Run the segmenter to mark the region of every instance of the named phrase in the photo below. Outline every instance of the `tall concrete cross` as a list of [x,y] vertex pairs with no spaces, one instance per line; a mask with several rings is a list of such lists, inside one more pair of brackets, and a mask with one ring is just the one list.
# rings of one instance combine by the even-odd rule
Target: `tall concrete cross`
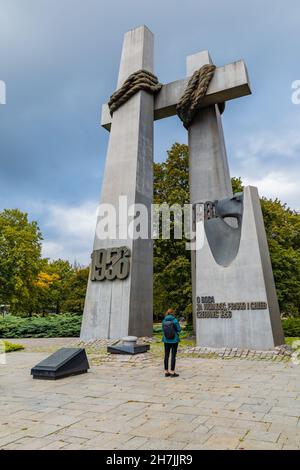
[[[81,332],[81,338],[86,341],[95,338],[120,338],[127,335],[143,336],[152,334],[153,310],[152,306],[153,300],[153,248],[151,238],[134,240],[125,235],[124,238],[102,239],[96,229],[93,250],[93,256],[87,290]],[[137,204],[144,204],[150,213],[153,191],[153,123],[154,101],[153,96],[145,91],[139,91],[113,114],[109,124],[110,132],[100,203],[112,205],[119,212],[119,196],[126,196],[128,205]],[[117,88],[121,86],[130,74],[141,69],[153,72],[153,35],[146,26],[141,26],[126,33],[124,37]],[[115,266],[119,267],[118,273],[114,272]],[[122,229],[117,222],[117,230]],[[130,264],[129,274],[128,270],[128,260]],[[120,255],[124,260],[119,262]]]
[[[213,78],[203,99],[201,107],[188,129],[189,156],[190,201],[193,205],[195,202],[226,198],[232,195],[231,183],[225,146],[221,119],[218,104],[226,101],[244,96],[251,93],[246,66],[243,60],[217,67]],[[176,107],[185,90],[191,75],[204,64],[212,63],[208,51],[203,51],[187,57],[187,78],[163,85],[161,90],[154,98],[154,120],[166,118],[176,114]],[[108,105],[104,104],[102,108],[101,125],[112,132],[114,120],[110,115]],[[195,252],[192,250],[192,275],[193,297],[193,309],[195,318],[196,301]],[[153,177],[149,171],[149,178]],[[148,283],[152,282],[149,278]]]

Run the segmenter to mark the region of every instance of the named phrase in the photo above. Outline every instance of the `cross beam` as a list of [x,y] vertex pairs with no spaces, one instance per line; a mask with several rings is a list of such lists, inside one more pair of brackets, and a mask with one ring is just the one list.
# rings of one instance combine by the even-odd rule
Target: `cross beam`
[[[205,107],[251,94],[251,90],[246,66],[243,60],[241,60],[216,68],[214,76],[210,84],[206,94],[201,103],[201,107]],[[172,116],[176,114],[176,106],[184,92],[190,77],[165,84],[155,98],[154,103],[154,121]],[[101,126],[110,130],[112,120],[107,103],[102,106]]]

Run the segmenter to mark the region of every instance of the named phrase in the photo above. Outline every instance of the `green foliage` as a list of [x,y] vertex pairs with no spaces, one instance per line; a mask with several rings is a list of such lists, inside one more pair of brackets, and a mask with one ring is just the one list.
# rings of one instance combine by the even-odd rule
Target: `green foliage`
[[294,317],[296,318],[291,318],[283,319],[282,322],[284,332],[285,336],[290,337],[300,337],[300,317]]
[[154,163],[154,204],[160,204],[165,202],[171,205],[176,203],[182,205],[189,202],[189,176],[188,171],[189,165],[188,146],[184,144],[175,143],[167,153],[167,158],[165,162],[159,163]]
[[274,200],[262,198],[261,203],[268,242],[279,303],[282,314],[289,315],[299,315],[300,309],[300,214],[292,210],[282,203],[277,199]]
[[[160,238],[154,241],[154,315],[157,320],[161,318],[163,313],[169,308],[175,309],[178,316],[182,315],[191,322],[192,308],[191,283],[190,255],[190,251],[186,250],[185,243],[185,239],[176,240],[172,236],[173,223],[171,223],[171,238],[167,240]],[[154,164],[154,204],[168,203],[171,207],[174,203],[183,206],[189,202],[188,150],[186,145],[175,143],[168,153],[166,162]]]
[[160,323],[158,324],[154,324],[153,329],[153,334],[158,334],[162,333],[162,324]]
[[67,296],[62,303],[62,311],[75,313],[82,314],[84,306],[85,296],[88,278],[89,272],[89,267],[84,268],[79,268],[74,271],[68,283]]
[[10,305],[10,312],[31,313],[34,307],[33,303],[34,299],[34,282],[39,270],[39,263],[41,252],[41,244],[42,236],[40,231],[36,222],[29,222],[27,214],[22,212],[17,209],[5,209],[0,214],[0,303]]
[[37,338],[42,337],[78,337],[80,333],[81,321],[81,316],[77,315],[66,314],[64,315],[54,315],[43,317],[39,317],[23,318],[10,315],[0,319],[0,337],[5,338],[20,338],[33,337]]
[[37,223],[28,221],[28,215],[17,209],[6,209],[0,213],[0,305],[7,305],[11,314],[30,317],[35,314],[40,314],[70,312],[82,313],[88,273],[88,268],[82,268],[71,265],[68,261],[60,259],[52,261],[41,258],[41,244],[42,236]]
[[232,187],[233,193],[236,193],[243,192],[243,185],[242,181],[240,177],[232,177],[231,180]]
[[76,271],[68,261],[60,259],[52,261],[51,262],[47,259],[42,259],[40,262],[40,271],[37,277],[36,285],[35,312],[44,314],[48,312],[54,312],[58,314],[63,311],[62,304],[67,300],[70,293],[70,283]]
[[[153,329],[153,337],[157,340],[162,340],[163,334],[162,326],[161,325],[159,326],[155,326]],[[182,327],[182,329],[179,334],[179,336],[181,340],[187,338],[189,335],[190,337],[190,329],[185,327]]]
[[20,344],[16,344],[8,342],[9,341],[4,341],[4,346],[6,354],[7,353],[22,350],[24,349],[24,346]]
[[285,341],[287,345],[292,347],[294,349],[298,349],[299,346],[294,344],[297,340],[297,342],[299,341],[300,343],[300,337],[285,337]]
[[179,255],[168,263],[166,267],[160,272],[154,274],[154,300],[155,308],[160,307],[160,312],[164,313],[168,307],[174,308],[178,316],[183,316],[189,320],[192,311],[191,298],[191,284],[190,261],[187,257]]

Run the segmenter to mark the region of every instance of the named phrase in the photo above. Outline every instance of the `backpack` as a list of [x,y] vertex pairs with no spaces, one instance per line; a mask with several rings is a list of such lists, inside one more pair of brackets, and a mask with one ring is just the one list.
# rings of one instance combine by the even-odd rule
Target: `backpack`
[[168,321],[164,321],[163,330],[165,338],[170,340],[175,338],[176,331],[175,326],[173,320],[166,320]]

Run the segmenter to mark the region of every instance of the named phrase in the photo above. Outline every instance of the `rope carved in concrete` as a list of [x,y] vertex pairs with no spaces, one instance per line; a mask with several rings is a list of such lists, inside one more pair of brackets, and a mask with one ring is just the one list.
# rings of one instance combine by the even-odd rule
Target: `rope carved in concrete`
[[149,71],[142,69],[136,72],[135,72],[129,76],[121,87],[117,91],[112,94],[108,103],[109,108],[111,116],[121,106],[125,103],[136,93],[141,90],[143,90],[154,94],[161,90],[162,84],[159,82],[157,77]]
[[[188,128],[201,105],[201,101],[206,94],[207,90],[215,72],[216,66],[212,64],[204,64],[200,69],[195,71],[191,77],[189,81],[185,91],[183,95],[178,103],[176,108],[177,114],[182,121],[186,130]],[[220,112],[222,112],[224,108],[222,104],[219,104]]]

